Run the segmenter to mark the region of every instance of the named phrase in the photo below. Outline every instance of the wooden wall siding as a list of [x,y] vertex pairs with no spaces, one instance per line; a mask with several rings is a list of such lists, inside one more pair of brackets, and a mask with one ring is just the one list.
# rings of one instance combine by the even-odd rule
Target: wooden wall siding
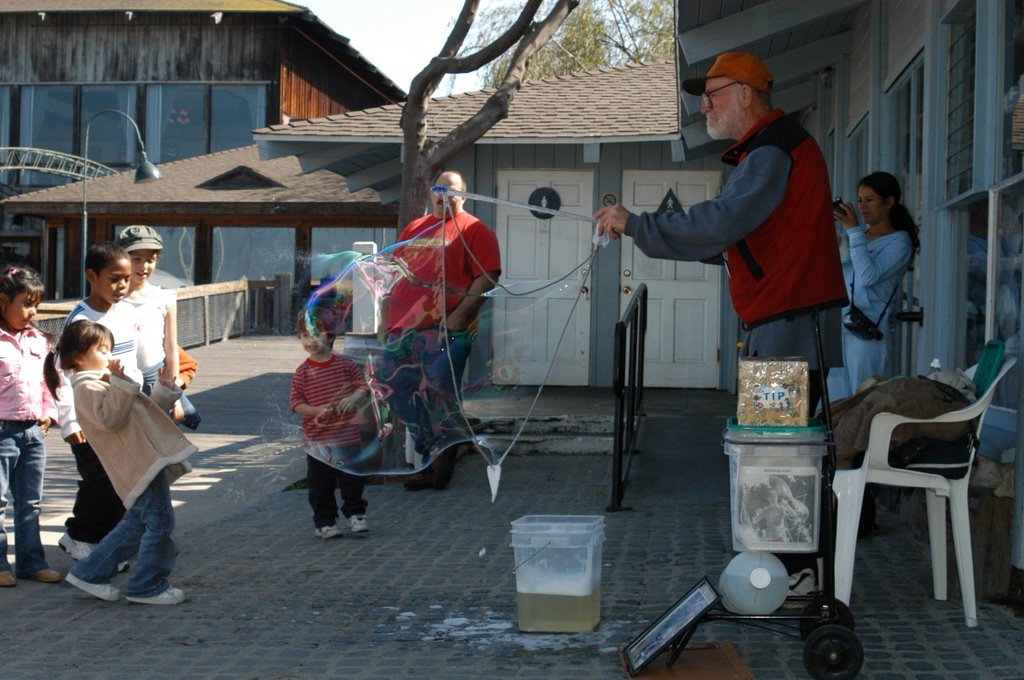
[[358,80],[332,56],[325,53],[299,30],[289,30],[281,48],[280,93],[281,110],[293,119],[303,119],[343,113],[349,110],[378,106],[387,102],[366,92],[367,86]]
[[139,13],[129,22],[124,13],[59,13],[48,13],[44,22],[35,15],[0,15],[0,82],[23,83],[78,82],[276,81],[280,45],[285,26],[269,16],[228,14],[218,26],[204,13]]

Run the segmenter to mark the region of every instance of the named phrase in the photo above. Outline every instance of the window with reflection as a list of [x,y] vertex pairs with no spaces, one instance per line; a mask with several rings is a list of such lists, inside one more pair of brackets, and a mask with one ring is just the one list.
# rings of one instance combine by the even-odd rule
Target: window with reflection
[[368,227],[360,228],[347,227],[343,228],[319,227],[312,230],[311,256],[311,277],[313,282],[328,280],[337,276],[357,256],[354,252],[356,242],[374,242],[378,251],[388,246],[386,232],[390,232],[392,241],[394,237],[394,229]]
[[[71,154],[75,153],[76,103],[74,86],[47,86],[31,85],[21,87],[19,146],[43,149]],[[31,186],[51,186],[64,183],[66,179],[56,175],[35,171],[23,171],[20,180],[21,184]]]
[[173,85],[151,85],[146,88],[146,147],[151,161],[164,163],[205,154],[207,147],[207,135],[206,104],[207,86],[198,84],[177,84]]
[[893,173],[899,180],[903,195],[902,203],[907,206],[916,222],[920,223],[922,212],[922,173],[924,109],[924,77],[922,61],[920,57],[894,84],[889,94],[891,110],[891,129],[893,144]]
[[986,340],[986,331],[988,268],[989,231],[988,224],[988,201],[977,201],[955,215],[965,212],[968,225],[967,250],[966,254],[967,260],[965,347],[965,366],[976,364],[979,359]]
[[212,282],[234,281],[245,277],[251,280],[270,280],[280,273],[294,273],[295,267],[294,228],[253,227],[214,227],[213,232]]
[[[7,86],[0,86],[0,146],[12,146],[10,134],[11,108],[11,88]],[[10,171],[0,170],[0,183],[9,185],[11,182]]]
[[266,88],[262,86],[234,85],[236,86],[212,86],[211,94],[210,152],[246,146],[253,143],[252,130],[264,126],[266,122]]
[[[1004,340],[1007,355],[1020,356],[1021,331],[1021,302],[1022,270],[1024,259],[1024,175],[1019,175],[991,191],[993,195],[989,202],[987,254],[994,266],[988,270],[987,295],[986,337]],[[993,401],[995,405],[1016,409],[1020,368],[1015,366],[1001,384]]]
[[947,52],[948,58],[947,75],[946,146],[945,150],[946,170],[946,198],[953,198],[973,188],[973,150],[975,119],[974,97],[975,87],[976,10],[973,3],[963,3],[955,15],[947,19]]
[[[122,111],[136,121],[136,87],[132,85],[81,86],[81,109],[80,138],[82,147],[80,155],[113,168],[120,169],[135,166],[137,152],[137,143],[135,129],[129,121],[117,113],[98,113],[107,109]],[[88,149],[85,148],[86,127],[89,132]]]
[[1006,81],[1010,99],[1006,102],[1009,108],[1004,120],[1001,178],[1006,178],[1024,171],[1024,25],[1024,0],[1014,0],[1006,4],[1006,19],[1004,23],[1007,32],[1005,37],[1006,53],[1003,60],[1006,66]]

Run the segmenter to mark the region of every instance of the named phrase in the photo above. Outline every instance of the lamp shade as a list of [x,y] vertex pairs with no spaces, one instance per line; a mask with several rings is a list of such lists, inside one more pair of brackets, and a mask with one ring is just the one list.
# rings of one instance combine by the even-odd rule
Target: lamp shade
[[134,183],[146,183],[155,181],[161,178],[162,175],[159,169],[152,163],[148,159],[143,150],[142,155],[142,161],[136,169]]

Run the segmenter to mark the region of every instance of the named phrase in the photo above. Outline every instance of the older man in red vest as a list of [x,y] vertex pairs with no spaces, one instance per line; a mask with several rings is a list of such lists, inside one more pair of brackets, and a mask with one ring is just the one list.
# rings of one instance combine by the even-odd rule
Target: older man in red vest
[[828,171],[819,146],[801,126],[771,105],[772,74],[756,56],[743,52],[728,52],[719,56],[705,77],[683,81],[683,89],[702,98],[701,112],[707,117],[707,131],[712,138],[739,140],[722,155],[723,162],[736,167],[720,195],[692,206],[686,213],[634,215],[619,204],[598,211],[599,232],[617,240],[625,233],[648,256],[680,260],[723,260],[729,272],[729,286],[733,305],[749,333],[743,352],[749,356],[804,356],[811,370],[811,405],[818,403],[820,382],[811,311],[819,310],[826,368],[842,364],[840,312],[847,299],[835,231]]

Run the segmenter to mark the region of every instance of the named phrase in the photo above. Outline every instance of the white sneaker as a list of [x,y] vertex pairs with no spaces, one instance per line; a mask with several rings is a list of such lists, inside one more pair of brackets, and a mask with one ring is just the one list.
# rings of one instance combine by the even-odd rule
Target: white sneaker
[[168,587],[166,590],[154,596],[144,597],[126,596],[126,599],[131,602],[137,603],[157,605],[177,605],[186,600],[184,591],[175,587]]
[[351,533],[360,533],[367,532],[369,529],[365,515],[353,515],[347,520]]
[[121,598],[121,591],[109,583],[103,584],[96,584],[85,581],[76,577],[72,574],[68,573],[63,580],[93,596],[100,599],[111,602],[115,602]]
[[58,542],[59,547],[68,554],[75,560],[80,560],[86,558],[92,551],[97,544],[74,540],[66,531],[61,537]]
[[315,536],[322,539],[327,539],[337,537],[343,535],[343,530],[336,525],[329,525],[317,528],[313,531]]

